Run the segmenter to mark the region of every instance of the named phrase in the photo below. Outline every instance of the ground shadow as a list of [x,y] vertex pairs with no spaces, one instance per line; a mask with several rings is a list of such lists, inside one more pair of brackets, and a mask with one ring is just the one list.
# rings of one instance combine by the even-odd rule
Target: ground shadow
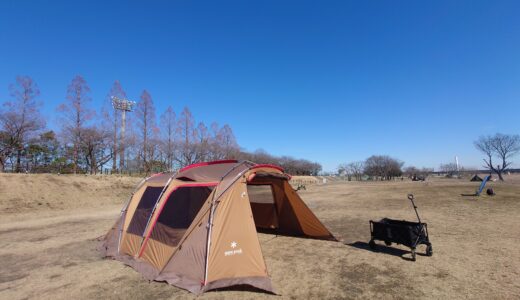
[[[411,251],[407,251],[405,250],[392,247],[389,247],[382,244],[376,244],[376,248],[374,249],[370,248],[369,244],[365,242],[359,241],[355,241],[357,242],[349,243],[345,243],[345,245],[353,247],[359,249],[367,250],[372,252],[376,252],[385,254],[399,257],[403,259],[404,260],[412,261],[411,256]],[[415,254],[419,255],[423,254],[417,253]]]
[[243,291],[259,293],[270,295],[274,295],[278,296],[278,295],[272,292],[268,291],[245,284],[238,284],[240,285],[235,285],[221,288],[217,288],[209,290],[207,291],[210,292],[233,291]]
[[459,194],[462,196],[472,197],[479,196],[479,195],[475,193],[473,194]]
[[327,236],[323,237],[317,236],[308,236],[301,233],[297,233],[285,231],[280,230],[279,228],[275,229],[273,229],[257,227],[256,229],[258,233],[273,235],[275,237],[283,236],[284,237],[290,237],[301,238],[319,240],[326,240],[337,241],[337,239],[333,236]]

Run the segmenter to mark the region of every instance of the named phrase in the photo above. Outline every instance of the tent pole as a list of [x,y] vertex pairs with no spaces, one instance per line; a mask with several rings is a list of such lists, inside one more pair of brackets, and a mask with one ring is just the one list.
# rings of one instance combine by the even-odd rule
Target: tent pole
[[208,232],[206,249],[205,270],[203,286],[204,284],[204,287],[207,283],[208,271],[209,253],[211,241],[212,226],[214,211],[215,206],[214,204],[215,194],[217,193],[214,193],[211,202],[210,213],[208,223]]

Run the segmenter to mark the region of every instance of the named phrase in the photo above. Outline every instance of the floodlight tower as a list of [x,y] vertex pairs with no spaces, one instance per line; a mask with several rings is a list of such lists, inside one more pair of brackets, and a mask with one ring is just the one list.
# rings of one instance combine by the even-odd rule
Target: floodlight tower
[[121,135],[120,146],[119,148],[120,152],[120,161],[119,165],[121,170],[124,169],[125,159],[125,138],[126,116],[126,112],[132,112],[133,108],[136,103],[135,101],[131,101],[127,99],[122,99],[115,96],[111,96],[112,104],[115,110],[120,110],[122,115]]

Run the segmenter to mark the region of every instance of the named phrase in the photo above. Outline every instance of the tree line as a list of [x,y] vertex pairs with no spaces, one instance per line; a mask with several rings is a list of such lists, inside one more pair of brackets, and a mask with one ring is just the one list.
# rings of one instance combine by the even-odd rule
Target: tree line
[[350,179],[353,178],[360,181],[364,175],[365,175],[374,180],[391,180],[397,177],[401,177],[403,174],[402,168],[405,163],[398,159],[385,155],[372,155],[364,161],[357,161],[349,163],[340,164],[338,168],[338,175],[346,176]]
[[40,112],[43,102],[39,99],[40,91],[33,79],[27,76],[18,76],[15,82],[9,86],[11,99],[3,102],[0,108],[0,171],[21,172],[85,173],[95,174],[110,169],[112,173],[125,172],[140,172],[147,173],[175,170],[197,162],[227,159],[249,160],[259,163],[267,163],[281,165],[287,172],[295,174],[314,175],[321,170],[321,165],[306,160],[272,156],[263,151],[249,153],[241,149],[237,142],[232,129],[227,123],[221,126],[214,121],[209,127],[203,122],[197,122],[187,106],[178,115],[170,105],[157,117],[153,97],[149,91],[143,89],[132,113],[127,113],[124,137],[121,131],[122,112],[111,107],[113,97],[123,99],[128,98],[120,82],[116,80],[109,91],[99,112],[92,108],[91,90],[86,80],[78,74],[72,80],[67,87],[65,100],[56,108],[58,130],[49,130],[45,119]]
[[[397,177],[405,176],[412,179],[425,178],[434,172],[434,168],[418,168],[414,166],[409,166],[403,169],[404,162],[386,155],[374,155],[363,161],[357,161],[338,165],[338,175],[342,176],[346,176],[350,179],[361,180],[363,176],[367,176],[371,179],[382,180],[391,180]],[[485,155],[483,167],[488,170],[490,174],[495,173],[499,178],[499,180],[504,181],[503,175],[513,164],[512,158],[520,152],[520,136],[516,134],[508,134],[496,133],[496,134],[479,137],[474,143],[475,148]],[[438,169],[448,177],[458,176],[460,173],[477,172],[476,170],[467,169],[455,163],[442,163]]]

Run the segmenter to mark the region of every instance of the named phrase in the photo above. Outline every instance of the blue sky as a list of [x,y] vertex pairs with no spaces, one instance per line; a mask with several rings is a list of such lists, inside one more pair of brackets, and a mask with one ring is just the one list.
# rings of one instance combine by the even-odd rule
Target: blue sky
[[288,155],[320,162],[326,170],[334,170],[339,163],[364,159],[373,154],[387,154],[405,161],[407,165],[434,167],[453,161],[456,154],[464,166],[480,166],[481,156],[471,144],[481,134],[520,133],[520,1],[169,1],[25,1],[3,0],[0,4],[0,103],[9,99],[8,85],[19,75],[29,75],[38,83],[45,106],[43,110],[53,129],[57,105],[64,100],[67,86],[75,74],[83,75],[92,89],[93,106],[100,107],[114,80],[120,80],[129,97],[137,101],[142,90],[147,88],[155,102],[158,116],[170,104],[178,112],[187,105],[199,121],[231,124],[240,145],[250,151],[260,148],[277,155]]

